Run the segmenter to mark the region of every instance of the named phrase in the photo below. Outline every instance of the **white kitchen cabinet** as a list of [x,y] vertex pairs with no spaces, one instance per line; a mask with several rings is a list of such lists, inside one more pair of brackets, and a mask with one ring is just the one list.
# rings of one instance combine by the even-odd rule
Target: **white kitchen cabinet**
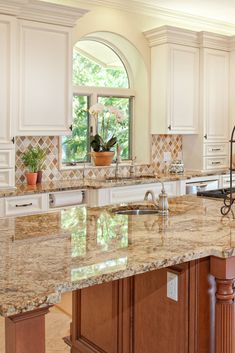
[[229,72],[229,53],[226,51],[204,48],[201,52],[202,77],[201,98],[202,110],[203,124],[204,142],[216,142],[218,141],[227,142],[229,138],[229,128],[228,105]]
[[16,119],[16,110],[17,106],[16,93],[16,86],[15,82],[17,82],[16,65],[16,21],[12,16],[0,15],[0,188],[6,188],[14,186],[15,182],[14,177],[14,160],[15,156],[14,135],[14,122]]
[[71,89],[72,81],[71,75],[72,65],[72,61],[71,28],[57,25],[23,20],[19,20],[20,70],[20,81],[19,118],[17,128],[17,135],[60,135],[68,132],[72,117],[72,93]]
[[210,34],[203,32],[201,36],[200,63],[200,118],[199,127],[200,125],[199,135],[195,136],[183,136],[183,153],[185,168],[190,170],[211,171],[219,170],[228,168],[228,161],[229,119],[229,50],[228,37],[210,33]]
[[[143,202],[145,194],[147,190],[152,190],[157,198],[160,193],[162,188],[160,183],[152,183],[150,184],[146,184],[116,187],[111,188],[95,189],[88,189],[87,202],[88,206],[92,207],[108,205],[113,204],[118,204],[124,202]],[[172,182],[165,182],[164,184],[166,192],[170,198],[171,197],[179,195],[182,192],[179,190],[180,186],[179,182],[174,181]]]
[[152,30],[144,33],[149,41],[151,48],[151,134],[194,134],[198,132],[199,80],[199,49],[191,45],[182,45],[171,43],[169,28],[165,27],[160,33],[157,29],[155,34]]
[[49,202],[48,199],[48,195],[49,194],[46,193],[42,194],[38,194],[21,196],[11,197],[6,197],[4,200],[4,216],[8,217],[9,216],[27,215],[28,214],[40,213],[48,211],[48,206]]

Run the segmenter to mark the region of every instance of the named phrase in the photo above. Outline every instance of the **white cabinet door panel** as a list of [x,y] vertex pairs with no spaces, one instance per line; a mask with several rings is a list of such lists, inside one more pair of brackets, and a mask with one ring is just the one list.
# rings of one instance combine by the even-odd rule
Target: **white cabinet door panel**
[[228,140],[229,129],[228,108],[228,92],[229,78],[228,74],[229,66],[229,53],[222,51],[211,49],[204,49],[203,55],[204,65],[203,83],[204,87],[203,98],[203,102],[204,132],[206,141]]
[[71,56],[71,46],[70,29],[65,27],[27,21],[20,21],[20,105],[18,131],[20,135],[28,134],[35,135],[47,135],[51,134],[56,135],[64,134],[68,130],[71,123],[71,117],[72,97],[70,88],[72,84],[71,79],[71,71],[72,67]]

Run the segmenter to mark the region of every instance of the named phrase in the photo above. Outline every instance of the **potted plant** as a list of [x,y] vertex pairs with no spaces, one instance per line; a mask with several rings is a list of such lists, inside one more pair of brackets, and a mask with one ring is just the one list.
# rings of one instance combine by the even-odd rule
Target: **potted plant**
[[28,151],[24,152],[22,156],[22,160],[24,164],[28,169],[29,171],[26,175],[28,185],[36,185],[36,183],[40,183],[42,179],[42,170],[44,166],[43,165],[45,161],[47,153],[47,151],[46,150],[39,147],[35,147],[28,150]]
[[28,169],[28,171],[26,174],[27,181],[28,185],[36,185],[37,179],[37,169],[38,167],[36,154],[34,149],[32,148],[22,154],[22,160],[24,164]]
[[98,125],[98,119],[100,115],[101,121],[99,132],[94,135],[90,135],[90,144],[93,150],[94,151],[90,153],[96,166],[107,166],[111,164],[114,154],[113,148],[117,142],[117,137],[110,133],[110,119],[111,115],[115,116],[117,122],[121,123],[123,119],[123,115],[118,108],[111,106],[105,106],[102,104],[98,103],[94,105],[89,109],[90,116],[94,119],[96,128]]
[[44,165],[46,158],[47,154],[47,150],[45,149],[43,149],[38,146],[39,147],[34,148],[35,156],[36,154],[37,164],[37,183],[41,183],[42,179],[42,170],[44,169]]

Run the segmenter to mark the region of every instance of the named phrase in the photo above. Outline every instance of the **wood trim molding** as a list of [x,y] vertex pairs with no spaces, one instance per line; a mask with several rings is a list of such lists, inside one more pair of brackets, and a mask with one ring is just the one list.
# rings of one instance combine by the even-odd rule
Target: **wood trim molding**
[[229,36],[204,31],[198,32],[180,28],[169,26],[163,26],[147,31],[145,31],[144,34],[149,43],[150,47],[158,46],[162,44],[176,44],[189,46],[201,48],[208,48],[221,50],[228,51],[230,50],[231,40]]
[[6,353],[45,353],[45,315],[49,312],[49,307],[44,307],[46,308],[42,308],[28,312],[23,313],[12,316],[5,319],[5,333],[6,349]]
[[215,353],[235,353],[235,337],[234,333],[235,325],[235,302],[234,304],[235,296],[234,286],[235,278],[235,257],[232,257],[225,259],[212,256],[210,259],[210,268],[211,274],[215,277],[217,290],[216,293],[215,321]]
[[36,0],[0,0],[0,14],[8,14],[16,16],[17,18],[35,21],[48,23],[62,25],[70,27],[73,27],[76,23],[78,19],[89,11],[80,8],[67,6],[44,2]]

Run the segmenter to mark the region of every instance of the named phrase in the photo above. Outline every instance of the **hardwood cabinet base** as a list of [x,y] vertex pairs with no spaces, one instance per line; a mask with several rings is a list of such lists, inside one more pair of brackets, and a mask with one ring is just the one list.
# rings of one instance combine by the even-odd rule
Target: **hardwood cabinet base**
[[6,349],[6,353],[45,353],[45,315],[49,312],[48,307],[46,308],[40,309],[16,315],[5,319],[5,333]]

